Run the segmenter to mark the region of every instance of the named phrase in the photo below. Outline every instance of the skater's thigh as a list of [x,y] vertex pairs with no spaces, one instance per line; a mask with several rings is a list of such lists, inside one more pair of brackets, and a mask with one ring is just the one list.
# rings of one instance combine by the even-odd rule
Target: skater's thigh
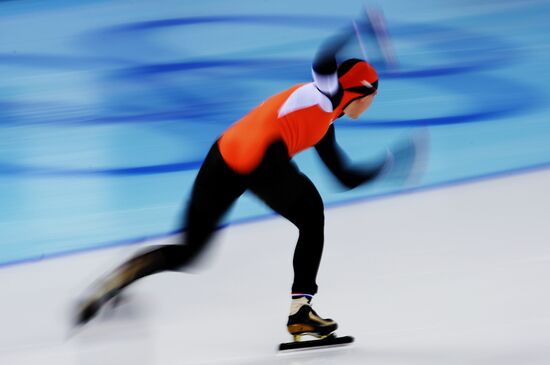
[[202,202],[218,203],[220,205],[224,205],[236,199],[246,190],[245,178],[233,171],[225,162],[218,148],[217,143],[213,145],[205,159],[198,173],[193,186],[193,190],[191,195],[192,199],[199,200]]
[[287,165],[274,171],[272,175],[266,179],[262,179],[251,185],[251,191],[272,209],[279,214],[286,218],[299,227],[311,222],[318,223],[324,221],[323,202],[319,192],[309,178],[300,172],[290,161]]
[[231,170],[224,161],[218,149],[217,143],[211,149],[208,154],[196,177],[193,187],[188,210],[196,214],[217,217],[225,212],[246,189],[244,178]]

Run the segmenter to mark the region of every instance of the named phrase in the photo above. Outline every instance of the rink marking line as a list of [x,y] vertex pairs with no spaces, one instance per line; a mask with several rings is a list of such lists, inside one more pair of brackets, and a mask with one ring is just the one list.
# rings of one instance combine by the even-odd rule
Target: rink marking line
[[[364,203],[389,198],[418,193],[427,192],[473,184],[493,181],[536,173],[542,173],[550,170],[550,161],[538,164],[486,174],[441,182],[385,193],[370,196],[347,199],[325,204],[325,209],[330,209],[339,207]],[[0,269],[18,265],[31,264],[47,260],[55,259],[78,254],[90,253],[105,249],[128,246],[143,243],[151,243],[158,240],[166,239],[179,233],[179,229],[170,232],[160,234],[109,242],[90,247],[50,254],[41,254],[34,257],[0,263]],[[219,226],[217,230],[221,230],[233,225],[238,225],[249,224],[279,217],[275,212],[239,219],[229,223],[225,223]]]

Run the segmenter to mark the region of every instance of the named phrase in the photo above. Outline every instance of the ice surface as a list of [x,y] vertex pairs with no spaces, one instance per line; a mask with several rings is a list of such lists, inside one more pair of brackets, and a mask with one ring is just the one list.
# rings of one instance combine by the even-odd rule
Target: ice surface
[[320,291],[314,303],[320,314],[338,319],[341,335],[354,335],[357,342],[347,348],[283,355],[276,354],[276,346],[290,338],[285,332],[291,277],[291,253],[297,233],[290,223],[278,218],[230,227],[222,231],[202,269],[193,274],[163,273],[143,280],[127,290],[126,300],[74,334],[70,330],[70,313],[77,297],[96,277],[128,256],[137,247],[112,249],[6,268],[0,271],[1,312],[0,363],[5,364],[302,364],[526,364],[547,364],[550,360],[550,297],[547,286],[550,275],[550,228],[547,223],[549,171],[543,171],[488,181],[415,193],[392,198],[334,208],[327,211],[326,248],[319,277]]

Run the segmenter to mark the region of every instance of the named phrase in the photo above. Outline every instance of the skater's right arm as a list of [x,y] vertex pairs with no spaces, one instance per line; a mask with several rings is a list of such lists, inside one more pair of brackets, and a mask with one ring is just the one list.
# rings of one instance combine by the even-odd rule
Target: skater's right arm
[[338,54],[353,36],[353,31],[350,29],[346,29],[324,41],[317,52],[312,65],[312,73],[314,82],[319,91],[329,98],[335,109],[341,99],[343,91],[340,86],[338,81],[337,70],[338,66],[337,59]]

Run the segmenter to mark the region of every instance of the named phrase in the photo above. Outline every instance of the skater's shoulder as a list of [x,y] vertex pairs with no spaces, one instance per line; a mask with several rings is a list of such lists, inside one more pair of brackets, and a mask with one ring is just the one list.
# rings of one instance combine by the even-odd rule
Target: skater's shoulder
[[304,109],[318,105],[325,113],[330,113],[334,110],[330,99],[319,90],[313,82],[308,83],[299,84],[287,90],[287,98],[279,109],[278,116],[282,117],[295,111]]

